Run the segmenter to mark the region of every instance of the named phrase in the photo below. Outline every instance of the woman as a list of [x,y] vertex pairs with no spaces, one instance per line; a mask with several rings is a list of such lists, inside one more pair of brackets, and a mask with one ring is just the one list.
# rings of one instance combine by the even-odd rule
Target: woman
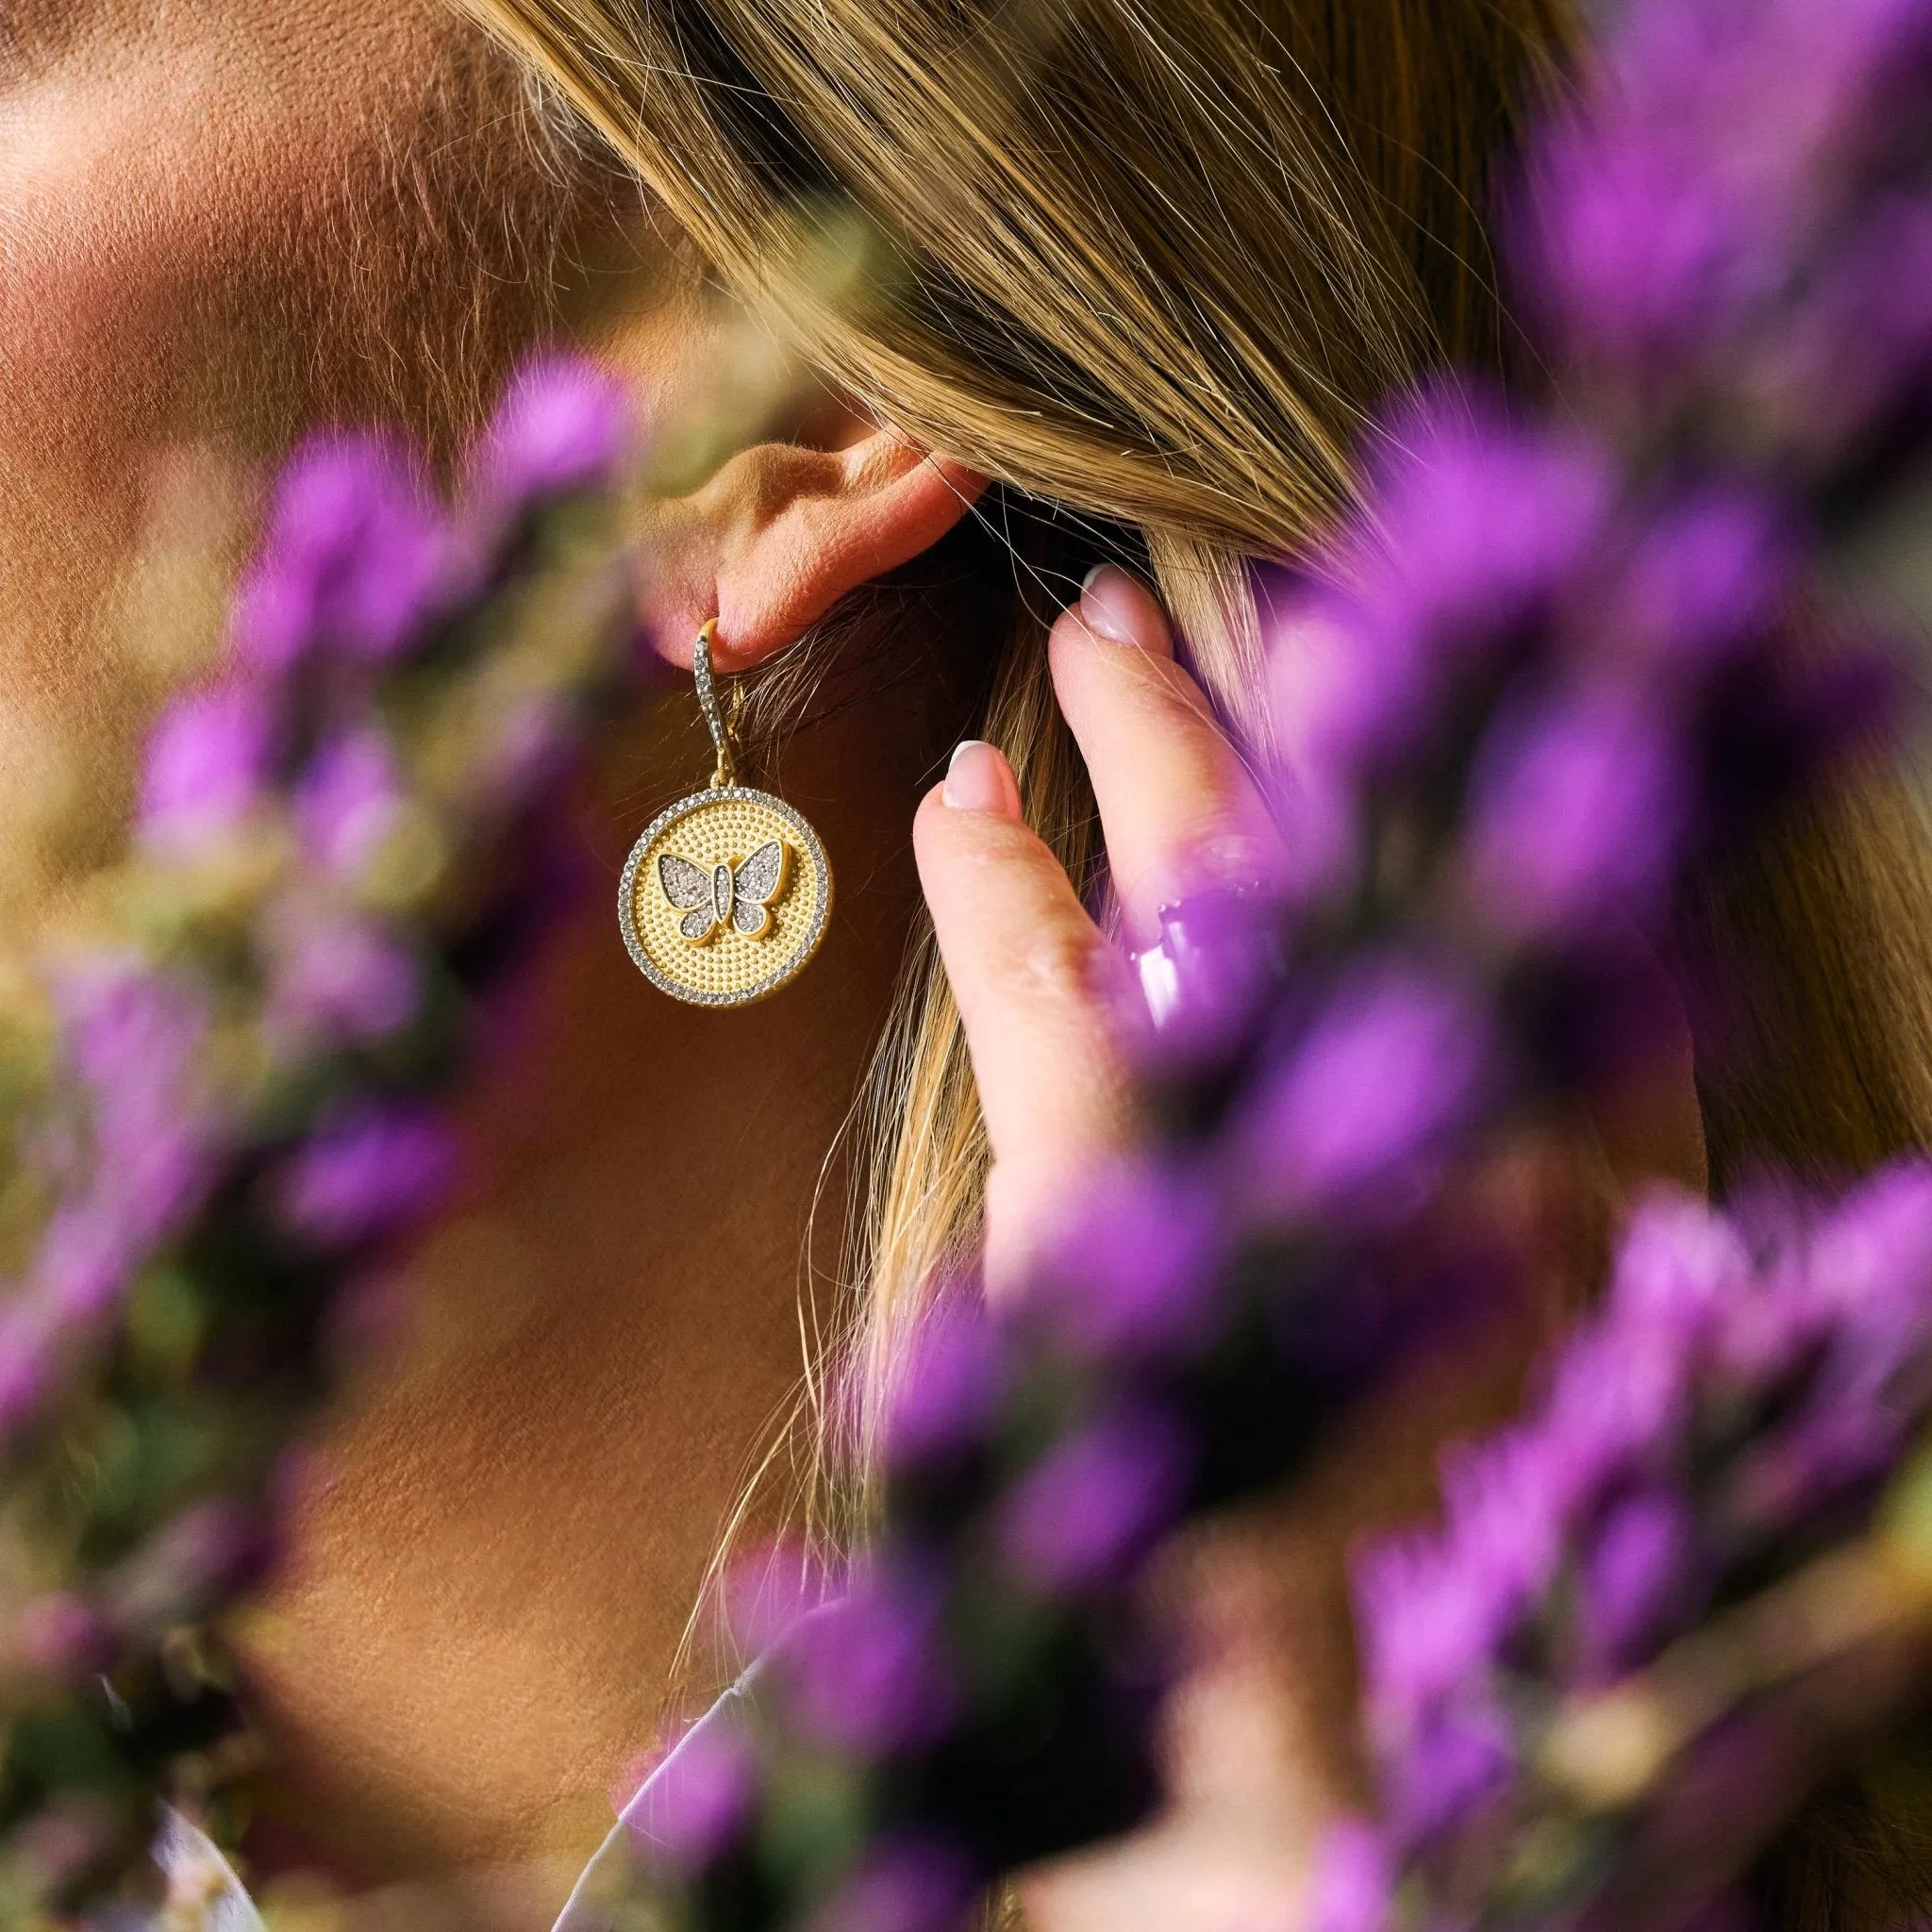
[[[431,1881],[455,1923],[545,1924],[649,1733],[721,1525],[796,1384],[798,1260],[840,1128],[877,1037],[853,1307],[808,1274],[808,1300],[881,1386],[908,1308],[986,1220],[991,1281],[1007,1277],[1077,1159],[1130,1129],[1113,1052],[1115,953],[1083,911],[1094,815],[1061,707],[1097,792],[1124,937],[1134,944],[1180,878],[1265,876],[1282,855],[1137,573],[1157,582],[1195,677],[1237,742],[1259,729],[1257,620],[1244,560],[1294,550],[1349,491],[1349,441],[1387,387],[1446,355],[1507,359],[1477,224],[1491,161],[1564,32],[1542,3],[1135,7],[1112,0],[995,8],[479,3],[538,89],[520,95],[427,4],[92,0],[8,22],[9,165],[33,242],[8,347],[40,351],[2,458],[89,563],[62,576],[46,552],[20,597],[16,691],[43,713],[112,710],[83,675],[134,519],[132,454],[188,435],[247,453],[316,415],[394,407],[445,441],[514,345],[567,318],[649,398],[666,499],[642,515],[648,605],[674,662],[712,615],[727,671],[773,659],[837,607],[818,696],[773,681],[755,702],[793,733],[766,781],[817,819],[847,882],[828,953],[784,999],[738,1016],[658,1002],[598,923],[566,933],[542,966],[536,1041],[474,1099],[472,1194],[411,1265],[415,1340],[337,1424],[288,1581],[241,1638],[277,1752],[250,1849],[262,1879],[321,1862],[358,1888]],[[1923,886],[1904,808],[1887,796],[1707,893],[1706,945],[1777,969],[1727,1049],[1649,1102],[1624,1164],[1720,1178],[1758,1149],[1829,1165],[1921,1141],[1927,1119]],[[1180,1801],[1166,1834],[1026,1889],[1041,1925],[1188,1924],[1288,1897],[1299,1845],[1347,1784],[1347,1674],[1333,1548],[1366,1513],[1413,1504],[1426,1457],[1385,1454],[1337,1474],[1266,1558],[1208,1561],[1199,1596],[1204,1658],[1174,1727]],[[638,748],[586,815],[612,871],[638,824],[700,770],[691,737]],[[779,322],[808,375],[730,385],[739,416],[720,447],[714,372],[747,366],[724,296]],[[905,828],[937,762],[962,738],[949,781],[918,808],[917,859],[942,956],[894,990],[916,904]],[[1418,1450],[1483,1400],[1483,1374],[1462,1363],[1407,1425]],[[71,165],[96,126],[124,128],[108,162]],[[65,195],[90,221],[45,219]]]

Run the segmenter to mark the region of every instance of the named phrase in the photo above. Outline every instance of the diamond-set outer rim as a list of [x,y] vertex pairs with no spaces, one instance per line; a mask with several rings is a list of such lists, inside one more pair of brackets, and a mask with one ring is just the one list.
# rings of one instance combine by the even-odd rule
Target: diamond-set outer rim
[[[624,867],[619,889],[620,925],[627,950],[637,967],[653,985],[682,1003],[717,1007],[751,1005],[784,988],[810,963],[822,942],[829,916],[833,884],[829,864],[819,835],[796,809],[779,798],[755,788],[727,787],[707,790],[677,801],[659,813],[638,838]],[[644,951],[636,927],[635,886],[645,852],[665,829],[700,806],[736,801],[752,803],[775,813],[792,827],[812,861],[818,885],[810,925],[788,963],[741,993],[727,994],[698,991],[667,979]]]

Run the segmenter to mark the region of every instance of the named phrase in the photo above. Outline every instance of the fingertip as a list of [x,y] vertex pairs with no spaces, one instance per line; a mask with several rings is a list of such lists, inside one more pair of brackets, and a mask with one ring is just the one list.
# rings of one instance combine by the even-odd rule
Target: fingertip
[[1162,605],[1150,589],[1120,566],[1103,562],[1088,574],[1075,608],[1079,622],[1088,632],[1102,641],[1158,656],[1173,656],[1174,644],[1172,628]]
[[944,806],[954,811],[982,812],[1015,823],[1023,816],[1017,779],[1008,759],[998,748],[982,741],[967,740],[956,746],[941,793]]

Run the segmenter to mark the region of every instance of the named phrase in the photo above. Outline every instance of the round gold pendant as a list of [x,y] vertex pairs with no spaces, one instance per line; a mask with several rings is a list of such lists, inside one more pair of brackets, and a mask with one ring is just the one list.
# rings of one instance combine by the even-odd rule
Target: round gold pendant
[[780,990],[805,969],[824,939],[832,907],[832,876],[823,845],[812,827],[788,804],[761,791],[726,785],[687,797],[666,809],[646,828],[628,857],[620,886],[619,915],[626,945],[638,968],[661,991],[688,1003],[723,1007],[748,1005]]

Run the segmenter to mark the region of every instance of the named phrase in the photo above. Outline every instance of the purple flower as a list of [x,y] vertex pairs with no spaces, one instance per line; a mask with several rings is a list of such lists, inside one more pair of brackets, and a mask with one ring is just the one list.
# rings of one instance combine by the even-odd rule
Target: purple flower
[[1358,1552],[1352,1565],[1352,1581],[1363,1657],[1364,1699],[1373,1730],[1386,1748],[1399,1747],[1446,1699],[1486,1679],[1501,1639],[1515,1628],[1523,1607],[1517,1591],[1492,1577],[1443,1540],[1420,1536],[1384,1538]]
[[1502,718],[1481,751],[1474,778],[1468,861],[1474,889],[1497,927],[1513,936],[1562,941],[1585,938],[1611,924],[1654,923],[1674,874],[1693,808],[1683,750],[1666,722],[1628,692],[1602,688],[1564,693]]
[[1645,1660],[1661,1636],[1681,1624],[1690,1605],[1697,1550],[1695,1524],[1685,1499],[1666,1491],[1631,1495],[1611,1507],[1584,1555],[1580,1578],[1578,1615],[1587,1672],[1611,1675]]
[[31,1285],[64,1323],[87,1327],[105,1316],[130,1288],[144,1254],[131,1217],[110,1197],[83,1197],[58,1208],[43,1231],[31,1266]]
[[263,1034],[284,1057],[353,1045],[370,1045],[392,1037],[413,1021],[422,1003],[423,986],[417,961],[396,939],[371,918],[297,899],[279,907],[265,934],[265,950],[271,962],[262,1017]]
[[93,956],[62,970],[55,989],[64,1043],[74,1070],[102,1107],[130,1096],[130,1090],[167,1101],[176,1097],[202,1047],[208,1022],[199,992],[184,981],[161,975],[133,956]]
[[1829,1400],[1813,1402],[1794,1421],[1764,1436],[1744,1452],[1727,1488],[1726,1515],[1765,1541],[1793,1534],[1810,1518],[1859,1497],[1868,1497],[1908,1447],[1910,1419],[1894,1406],[1882,1403],[1851,1404]]
[[1434,1717],[1391,1767],[1387,1798],[1392,1824],[1403,1841],[1426,1844],[1465,1824],[1491,1807],[1517,1776],[1518,1761],[1509,1725],[1500,1710],[1471,1703]]
[[1657,140],[1654,130],[1591,122],[1547,137],[1538,158],[1538,220],[1528,247],[1536,297],[1568,350],[1584,366],[1630,372],[1648,378],[1675,376],[1732,333],[1775,283],[1775,265],[1765,245],[1776,224],[1737,183],[1714,178]]
[[1801,307],[1768,349],[1761,381],[1768,391],[1765,422],[1754,425],[1759,437],[1782,439],[1809,467],[1828,473],[1833,460],[1869,436],[1884,437],[1895,414],[1923,400],[1932,371],[1932,208],[1915,184],[1914,193],[1893,197],[1878,208],[1838,247]]
[[[1543,620],[1601,538],[1609,501],[1606,466],[1594,451],[1513,430],[1487,397],[1452,390],[1423,397],[1391,422],[1371,495],[1373,522],[1357,534],[1339,588],[1301,608],[1295,627],[1276,632],[1276,685],[1284,741],[1307,756],[1318,774],[1374,775],[1411,748],[1459,678],[1492,660],[1524,626]],[[1312,646],[1323,660],[1311,681],[1299,658]]]
[[809,1932],[960,1932],[979,1882],[971,1859],[953,1840],[931,1833],[902,1833],[874,1843],[855,1872],[808,1922]]
[[1449,1525],[1444,1553],[1476,1581],[1478,1596],[1489,1599],[1488,1621],[1500,1637],[1551,1584],[1561,1558],[1568,1516],[1574,1502],[1572,1467],[1542,1431],[1526,1427],[1506,1431],[1477,1446],[1454,1445],[1443,1451],[1441,1473]]
[[35,1599],[21,1611],[14,1624],[14,1641],[29,1669],[60,1681],[78,1683],[112,1667],[118,1646],[112,1626],[96,1607],[72,1591],[61,1591]]
[[1099,1164],[1083,1177],[1080,1200],[1031,1280],[1022,1314],[1027,1326],[1078,1357],[1095,1359],[1169,1355],[1205,1338],[1216,1310],[1224,1211],[1216,1198],[1201,1181],[1151,1163]]
[[1559,1356],[1540,1418],[1540,1431],[1551,1456],[1560,1458],[1567,1495],[1579,1505],[1673,1461],[1683,1441],[1690,1414],[1692,1359],[1683,1338],[1633,1324],[1584,1328]]
[[939,1592],[932,1585],[903,1572],[885,1573],[874,1568],[857,1576],[847,1596],[799,1624],[775,1655],[789,1713],[802,1734],[823,1747],[863,1757],[875,1757],[926,1741],[943,1724],[957,1703],[957,1690],[940,1654]]
[[198,1620],[211,1604],[263,1580],[275,1557],[275,1544],[265,1523],[256,1511],[232,1498],[213,1498],[194,1505],[168,1524],[112,1575],[108,1588],[108,1618],[119,1627],[154,1634],[173,1624]]
[[1331,1208],[1344,1202],[1363,1212],[1399,1214],[1407,1205],[1407,1186],[1442,1141],[1476,1107],[1492,1062],[1493,1031],[1481,1005],[1448,974],[1419,962],[1389,958],[1362,962],[1331,998],[1282,1065],[1267,1077],[1245,1136],[1265,1193],[1289,1208]]
[[392,829],[403,803],[401,782],[387,736],[377,728],[360,728],[329,740],[318,750],[297,786],[293,805],[306,853],[314,864],[338,877],[353,877],[366,866]]
[[956,1293],[943,1296],[918,1324],[888,1402],[885,1425],[886,1461],[894,1471],[907,1472],[946,1461],[976,1446],[995,1414],[1007,1383],[1006,1345],[981,1307]]
[[53,1384],[57,1359],[45,1310],[39,1306],[15,1306],[0,1316],[0,1438],[9,1437],[39,1414]]
[[1318,1847],[1305,1913],[1307,1932],[1387,1932],[1393,1907],[1395,1867],[1391,1849],[1379,1831],[1357,1819],[1331,1825]]
[[1683,1196],[1646,1202],[1624,1241],[1605,1308],[1565,1344],[1534,1412],[1493,1442],[1444,1458],[1445,1522],[1441,1533],[1387,1540],[1357,1557],[1356,1589],[1369,1729],[1398,1840],[1424,1848],[1481,1822],[1517,1776],[1516,1712],[1535,1717],[1536,1697],[1593,1689],[1644,1663],[1690,1625],[1713,1594],[1804,1560],[1852,1503],[1869,1507],[1932,1407],[1932,1166],[1913,1159],[1865,1185],[1840,1208],[1822,1215],[1790,1193],[1762,1189],[1728,1218]]
[[1074,1595],[1115,1580],[1169,1527],[1185,1496],[1195,1456],[1190,1434],[1179,1419],[1166,1409],[1144,1404],[1105,1415],[1059,1441],[1009,1489],[1001,1507],[997,1532],[1000,1550],[1012,1573],[1030,1588],[1045,1595]]
[[271,674],[285,674],[324,645],[337,647],[351,659],[380,661],[392,658],[417,641],[441,604],[451,567],[451,541],[446,525],[422,491],[408,458],[391,443],[372,435],[321,437],[302,448],[285,470],[273,506],[263,547],[238,592],[235,619],[236,643],[244,662]]
[[647,1857],[685,1876],[695,1876],[732,1846],[751,1815],[758,1787],[756,1756],[741,1725],[730,1716],[715,1713],[691,1727],[668,1755],[648,1786],[646,1797],[625,1819],[631,1837]]
[[480,482],[491,497],[524,504],[612,481],[628,453],[631,436],[629,405],[621,384],[586,361],[558,356],[531,362],[517,375],[501,404],[481,453]]
[[411,1108],[364,1106],[324,1125],[291,1158],[282,1176],[279,1192],[282,1213],[290,1225],[315,1242],[334,1246],[349,1245],[384,1234],[431,1210],[455,1176],[455,1150],[446,1128],[434,1116]]
[[1761,640],[1790,591],[1792,541],[1785,514],[1773,503],[1737,488],[1705,490],[1672,503],[1644,528],[1619,567],[1595,627],[1607,648],[1672,692],[1732,663]]
[[1158,910],[1159,941],[1130,958],[1154,1031],[1139,1042],[1148,1072],[1156,1077],[1216,1058],[1241,1036],[1281,977],[1282,880],[1260,877],[1202,887]]
[[67,1200],[48,1230],[36,1271],[75,1311],[98,1310],[141,1254],[176,1227],[197,1202],[208,1181],[216,1125],[201,1086],[201,1061],[209,1022],[198,990],[128,958],[96,958],[64,967],[54,990],[67,1060],[92,1104],[87,1170],[70,1175]]
[[493,737],[481,750],[477,774],[478,789],[500,805],[510,808],[537,798],[569,768],[571,756],[579,740],[582,723],[575,709],[560,694],[545,692],[525,698],[495,724]]
[[1678,1336],[1687,1343],[1700,1337],[1751,1288],[1753,1260],[1735,1225],[1699,1198],[1660,1189],[1653,1191],[1638,1208],[1618,1248],[1608,1290],[1609,1306],[1615,1317],[1639,1329],[1654,1326],[1664,1340]]
[[272,715],[259,691],[233,681],[212,691],[179,699],[163,713],[149,736],[138,810],[138,832],[144,844],[160,851],[190,851],[232,831],[258,804],[270,769],[273,736]]
[[1846,1196],[1822,1223],[1811,1240],[1806,1274],[1815,1292],[1859,1328],[1899,1335],[1922,1345],[1932,1319],[1932,1168],[1920,1159],[1906,1159],[1877,1173]]

